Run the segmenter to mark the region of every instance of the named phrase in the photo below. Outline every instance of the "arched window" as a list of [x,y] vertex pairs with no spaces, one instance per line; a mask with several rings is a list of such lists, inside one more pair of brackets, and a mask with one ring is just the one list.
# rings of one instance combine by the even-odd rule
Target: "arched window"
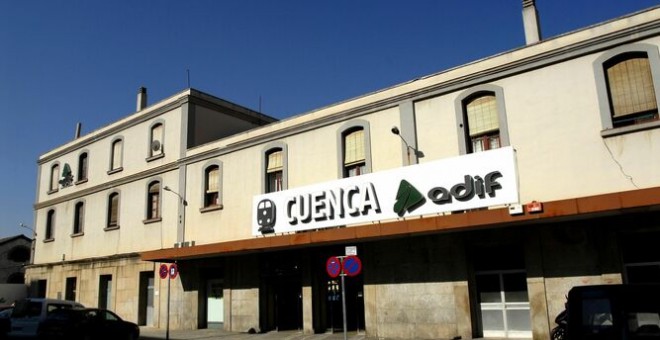
[[79,155],[78,164],[77,178],[77,182],[82,182],[87,181],[88,177],[88,152],[84,152]]
[[207,167],[205,171],[204,207],[212,207],[220,205],[220,169],[218,165],[212,165]]
[[465,109],[467,132],[470,141],[469,146],[469,153],[478,152],[501,147],[500,141],[499,116],[497,106],[497,99],[493,93],[483,93],[474,96],[465,101]]
[[653,121],[658,119],[658,108],[653,79],[648,57],[645,52],[632,52],[619,55],[604,63],[605,74],[612,117],[613,128]]
[[52,240],[54,239],[55,217],[55,210],[52,209],[47,212],[45,231],[44,236],[44,240]]
[[266,153],[266,191],[267,193],[280,191],[283,190],[283,171],[284,167],[283,160],[283,152],[281,148],[275,148]]
[[344,133],[343,140],[343,155],[344,177],[351,177],[360,175],[366,173],[365,146],[364,128],[354,128]]
[[84,217],[85,213],[84,208],[84,202],[77,202],[75,206],[74,220],[73,235],[78,235],[83,233],[84,229]]
[[110,172],[116,172],[122,170],[123,155],[123,139],[117,139],[112,142],[111,154],[110,167]]
[[49,192],[57,192],[59,187],[59,180],[60,176],[59,171],[59,164],[56,163],[51,166],[50,180],[49,185]]
[[164,151],[163,136],[164,131],[164,127],[162,123],[156,123],[150,127],[150,134],[149,147],[150,149],[149,154],[149,158],[156,157],[163,155]]
[[455,107],[458,126],[459,148],[460,154],[464,154],[477,152],[509,146],[508,127],[506,115],[506,107],[504,101],[504,92],[502,88],[498,86],[489,84],[484,84],[467,90],[460,94],[455,100]]
[[107,219],[106,228],[110,229],[119,227],[118,220],[119,222],[119,193],[113,191],[108,197]]
[[147,203],[147,217],[146,215],[147,220],[152,220],[161,218],[161,210],[160,203],[161,187],[159,181],[154,181],[149,184],[148,188]]

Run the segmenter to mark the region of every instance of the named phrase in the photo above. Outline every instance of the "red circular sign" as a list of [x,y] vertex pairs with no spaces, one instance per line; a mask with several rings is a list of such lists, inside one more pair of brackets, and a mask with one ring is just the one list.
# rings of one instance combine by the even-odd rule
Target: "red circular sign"
[[177,265],[173,263],[173,264],[170,265],[169,269],[169,273],[170,279],[175,279],[178,274],[178,269]]
[[332,256],[327,260],[326,265],[326,270],[328,274],[331,278],[336,278],[341,272],[341,263],[338,257],[334,256]]
[[161,264],[159,268],[159,275],[161,279],[164,279],[168,277],[168,274],[169,270],[167,264]]
[[343,263],[343,269],[344,273],[348,276],[355,276],[359,274],[361,272],[362,266],[361,260],[356,256],[351,255],[344,258]]

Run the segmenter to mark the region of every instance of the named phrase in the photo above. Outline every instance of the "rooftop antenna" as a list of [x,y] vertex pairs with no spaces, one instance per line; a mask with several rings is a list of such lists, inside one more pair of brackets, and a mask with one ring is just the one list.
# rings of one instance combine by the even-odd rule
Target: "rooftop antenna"
[[260,94],[259,99],[259,110],[258,108],[259,113],[262,113],[262,97]]
[[190,71],[189,69],[185,70],[187,71],[187,87],[189,88],[191,87],[190,82]]

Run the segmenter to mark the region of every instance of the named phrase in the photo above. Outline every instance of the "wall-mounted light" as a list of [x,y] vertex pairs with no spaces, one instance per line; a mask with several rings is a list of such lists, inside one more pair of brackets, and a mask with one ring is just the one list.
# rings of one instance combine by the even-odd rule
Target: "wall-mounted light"
[[411,164],[410,157],[410,150],[412,150],[417,158],[421,158],[424,157],[424,153],[416,148],[410,146],[408,142],[401,136],[400,131],[398,127],[395,126],[391,128],[391,132],[395,135],[399,136],[401,140],[402,140],[406,147],[408,162],[409,166]]

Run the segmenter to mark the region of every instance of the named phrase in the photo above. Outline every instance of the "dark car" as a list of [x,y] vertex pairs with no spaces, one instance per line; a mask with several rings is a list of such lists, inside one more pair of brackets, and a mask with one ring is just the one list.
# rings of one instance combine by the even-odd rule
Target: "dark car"
[[576,340],[642,340],[653,339],[660,340],[660,285],[644,285],[620,284],[618,285],[601,285],[573,287],[569,293],[565,311],[557,319],[558,327],[553,330],[551,339]]
[[99,339],[135,340],[139,338],[139,328],[136,324],[123,320],[114,313],[108,310],[89,308],[82,309],[64,309],[55,311],[49,314],[39,327],[38,333],[39,339],[79,339],[90,340]]

